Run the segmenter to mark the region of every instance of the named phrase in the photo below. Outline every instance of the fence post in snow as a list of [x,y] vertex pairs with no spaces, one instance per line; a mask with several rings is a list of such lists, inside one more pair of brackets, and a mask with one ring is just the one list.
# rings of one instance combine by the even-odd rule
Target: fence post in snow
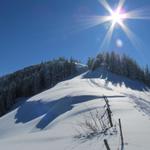
[[107,111],[109,122],[111,127],[113,127],[113,124],[111,115],[111,111],[108,107],[107,110]]
[[119,126],[121,139],[121,144],[122,148],[124,145],[124,141],[123,134],[122,130],[121,119],[119,119]]
[[107,108],[110,108],[109,102],[106,96],[104,96],[104,98]]
[[110,150],[110,148],[106,139],[104,139],[104,143],[107,150]]
[[106,103],[107,109],[106,109],[108,116],[109,122],[111,127],[113,127],[113,124],[111,115],[112,113],[110,107],[109,102],[106,96],[104,96],[104,99]]

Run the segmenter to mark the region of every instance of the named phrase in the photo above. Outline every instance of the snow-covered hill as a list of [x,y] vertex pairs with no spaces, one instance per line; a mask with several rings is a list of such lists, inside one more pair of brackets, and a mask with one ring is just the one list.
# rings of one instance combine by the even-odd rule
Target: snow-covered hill
[[104,104],[103,95],[107,96],[110,102],[114,121],[117,125],[118,118],[121,118],[125,145],[124,149],[131,150],[150,150],[150,144],[149,140],[150,136],[150,90],[145,85],[128,79],[123,77],[112,74],[100,69],[99,69],[94,72],[86,72],[70,80],[64,81],[58,84],[53,88],[32,97],[26,100],[23,100],[21,104],[17,105],[11,112],[0,118],[0,149],[5,150],[81,150],[105,150],[103,139],[107,139],[112,150],[117,150],[120,146],[120,137],[119,133],[113,136],[109,134],[82,141],[82,140],[73,138],[78,134],[76,130],[79,126],[79,122],[83,121],[89,113],[101,108]]

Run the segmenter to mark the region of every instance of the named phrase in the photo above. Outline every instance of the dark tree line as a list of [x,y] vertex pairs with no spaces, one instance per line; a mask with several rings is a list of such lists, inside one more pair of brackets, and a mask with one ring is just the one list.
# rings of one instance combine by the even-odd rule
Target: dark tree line
[[0,78],[0,116],[1,116],[7,112],[12,106],[12,105],[16,103],[18,98],[23,97],[29,97],[40,92],[44,90],[52,87],[59,82],[70,76],[75,74],[77,72],[75,63],[76,61],[72,59],[68,60],[63,58],[58,59],[47,62],[42,63],[38,65],[31,66],[24,69],[11,74]]
[[126,55],[125,54],[121,55],[115,52],[110,52],[112,53],[107,52],[103,52],[103,53],[98,54],[96,58],[89,58],[87,63],[89,68],[89,69],[94,70],[99,67],[102,67],[116,74],[125,76],[133,80],[137,80],[144,83],[149,86],[150,86],[150,71],[147,65],[145,68],[140,67],[135,60]]
[[[17,99],[21,97],[29,97],[40,92],[44,90],[52,87],[58,83],[59,82],[67,78],[68,77],[77,73],[76,62],[78,62],[72,59],[59,58],[51,61],[41,63],[41,64],[36,65],[25,68],[24,69],[11,74],[0,78],[0,116],[1,116],[7,112],[18,100]],[[109,52],[105,52],[98,54],[96,58],[89,58],[88,62],[87,62],[89,69],[94,70],[99,67],[102,67],[110,71],[119,75],[122,75],[134,80],[138,80],[141,81],[147,85],[150,86],[150,72],[148,67],[147,65],[144,69],[139,66],[136,61],[126,55],[120,55],[114,52],[108,53]]]

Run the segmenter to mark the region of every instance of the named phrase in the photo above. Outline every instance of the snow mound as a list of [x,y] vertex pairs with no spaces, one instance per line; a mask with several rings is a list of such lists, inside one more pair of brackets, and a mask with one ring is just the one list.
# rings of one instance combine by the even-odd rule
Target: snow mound
[[116,136],[106,135],[103,137],[91,139],[83,142],[79,140],[75,140],[73,137],[77,134],[76,129],[78,126],[79,122],[84,120],[85,116],[96,109],[98,109],[104,105],[104,101],[103,96],[105,95],[109,100],[113,115],[114,121],[116,125],[119,117],[122,121],[123,131],[125,142],[125,149],[132,150],[148,150],[150,146],[149,140],[150,130],[150,89],[143,84],[136,81],[133,81],[123,77],[112,74],[103,69],[99,69],[93,72],[89,71],[71,79],[58,83],[55,87],[43,92],[23,101],[19,106],[15,108],[11,112],[0,118],[0,141],[1,149],[6,150],[24,150],[29,149],[44,150],[61,150],[59,149],[68,150],[74,149],[77,150],[85,150],[90,149],[94,150],[105,149],[103,140],[104,138],[108,139],[109,144],[112,150],[117,150],[120,146],[120,137],[119,132]]

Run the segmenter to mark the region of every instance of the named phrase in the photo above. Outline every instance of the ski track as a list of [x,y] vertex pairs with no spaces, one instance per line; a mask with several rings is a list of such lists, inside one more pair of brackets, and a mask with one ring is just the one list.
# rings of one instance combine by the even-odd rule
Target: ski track
[[[128,94],[119,92],[121,93],[119,94],[122,94],[127,97],[131,99],[136,105],[138,107],[135,107],[141,109],[139,110],[143,112],[150,117],[150,102],[142,98],[135,96],[133,95],[135,94]],[[105,84],[105,86],[100,83],[100,79],[87,79],[88,82],[91,87],[96,88],[103,88],[108,90],[112,90],[111,88],[107,87],[107,84]],[[146,91],[143,90],[143,93],[148,96],[150,97],[150,93],[149,95]]]
[[131,99],[136,105],[137,109],[138,107],[139,109],[140,110],[150,117],[150,102],[142,98],[129,94],[124,94]]
[[[107,83],[105,83],[105,85],[101,84],[100,81],[97,80],[100,80],[100,79],[87,79],[88,80],[88,82],[91,85],[91,87],[96,87],[96,88],[103,88],[108,90],[113,90],[107,86]],[[97,81],[98,81],[98,82]]]

